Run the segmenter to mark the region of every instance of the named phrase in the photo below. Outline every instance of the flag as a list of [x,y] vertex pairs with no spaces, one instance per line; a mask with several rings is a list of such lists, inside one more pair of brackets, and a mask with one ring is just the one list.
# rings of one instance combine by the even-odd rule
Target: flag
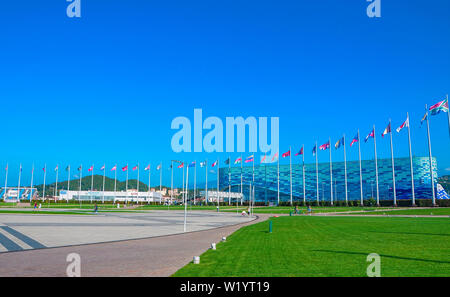
[[122,170],[123,171],[128,171],[128,165],[127,165],[123,167]]
[[189,166],[190,167],[195,167],[196,166],[196,162],[194,161],[190,163]]
[[244,160],[245,163],[254,162],[254,155],[250,155],[252,156],[247,157],[245,161]]
[[427,119],[428,112],[426,112],[421,120],[421,126],[423,122],[424,121]]
[[148,166],[144,168],[145,171],[150,170],[150,163]]
[[94,167],[93,164],[88,170],[89,172],[93,171]]
[[[82,170],[82,166],[80,165],[77,170],[80,171]],[[45,172],[45,167],[44,170]]]
[[228,165],[229,163],[230,165],[230,158],[229,158],[223,162]]
[[57,165],[54,170],[54,171],[58,171],[58,165]]
[[238,157],[234,162],[234,164],[237,164],[242,162],[242,158],[240,157]]
[[117,167],[116,165],[110,170],[112,171],[116,171]]
[[329,148],[330,146],[330,141],[328,141],[328,142],[324,144],[319,147],[320,150],[325,150]]
[[138,169],[138,165],[137,165],[133,167],[132,170],[134,171]]
[[316,144],[313,148],[312,152],[313,156],[316,154]]
[[337,141],[335,145],[335,149],[337,149],[343,145],[344,143],[344,137],[343,137]]
[[200,162],[200,167],[202,167],[202,168],[206,166],[206,161],[202,162]]
[[65,170],[68,171],[69,171],[70,167],[70,165],[68,165]]
[[351,147],[354,143],[358,142],[358,134],[356,134],[354,138],[352,140],[350,144]]
[[436,198],[440,200],[441,199],[450,199],[449,196],[444,189],[441,184],[438,183],[437,186],[437,194]]
[[391,133],[391,124],[389,123],[388,125],[381,135],[383,138],[384,136],[385,135],[389,133]]
[[101,170],[105,170],[105,165],[104,165],[99,169]]
[[216,160],[212,165],[212,167],[215,167],[217,165],[218,161]]
[[8,171],[8,165],[6,165],[5,170],[6,171]]
[[157,167],[157,168],[155,169],[160,170],[162,165],[161,166],[161,162]]
[[261,159],[260,163],[264,163],[266,158],[266,153],[262,159]]
[[22,165],[20,165],[20,171],[22,171]]
[[374,130],[374,128],[365,138],[365,142],[367,142],[369,138],[374,138],[375,135]]
[[303,155],[303,149],[304,151],[303,147],[302,145],[302,147],[298,153],[296,154],[295,155],[295,156],[302,155]]
[[291,150],[288,151],[282,154],[283,159],[284,158],[290,156],[291,156]]
[[278,158],[278,152],[276,153],[275,154],[272,159],[272,162],[276,159]]
[[409,116],[404,123],[399,127],[395,130],[399,133],[404,127],[409,127]]
[[182,163],[177,167],[179,168],[183,168],[184,167],[184,163]]
[[431,113],[431,115],[436,115],[440,113],[441,112],[449,112],[449,109],[448,98],[435,104],[429,108],[429,110]]

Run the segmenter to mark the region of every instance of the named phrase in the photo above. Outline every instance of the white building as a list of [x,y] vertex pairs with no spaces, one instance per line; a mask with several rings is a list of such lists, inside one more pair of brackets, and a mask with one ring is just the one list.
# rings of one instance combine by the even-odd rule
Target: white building
[[162,200],[162,194],[155,192],[137,192],[137,190],[128,190],[127,192],[121,191],[122,192],[106,191],[105,192],[99,191],[71,191],[61,190],[58,199],[61,200],[75,200],[99,202],[105,201],[122,202],[142,202],[146,203],[155,202],[160,203]]
[[[218,191],[208,191],[208,202],[213,202],[217,203],[217,199],[219,198],[219,202],[227,202],[231,197],[231,202],[241,201],[243,194],[235,192],[222,191],[216,192]],[[205,191],[201,191],[200,194],[201,196],[205,196]]]

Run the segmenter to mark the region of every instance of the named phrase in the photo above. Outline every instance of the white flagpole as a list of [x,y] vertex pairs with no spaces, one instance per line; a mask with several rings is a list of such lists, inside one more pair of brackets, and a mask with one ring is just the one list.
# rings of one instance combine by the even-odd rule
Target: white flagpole
[[162,160],[160,163],[160,195],[161,193],[160,200],[160,204],[162,204],[162,171],[163,169],[162,164]]
[[45,194],[46,178],[46,163],[44,166],[44,175],[43,190],[43,195],[42,197],[44,201],[45,199]]
[[228,184],[229,188],[229,196],[228,194],[229,205],[231,205],[231,159],[229,156],[228,160],[229,170],[228,168],[229,180]]
[[18,186],[18,195],[17,197],[19,203],[20,201],[20,186],[21,178],[22,166],[20,163],[19,171]]
[[[187,195],[185,196],[184,207],[184,232],[186,232],[186,228],[187,214]],[[186,178],[186,194],[189,188],[188,185],[189,169],[189,165],[187,165],[186,171],[187,169]],[[183,169],[183,177],[184,175],[184,167]]]
[[104,163],[103,170],[104,171],[103,178],[103,183],[102,188],[103,196],[102,203],[104,203],[105,197],[105,180],[106,170],[106,166]]
[[393,149],[392,132],[391,119],[389,119],[390,131],[390,137],[391,155],[392,172],[393,188],[394,206],[397,206],[396,191],[395,172],[394,157],[393,153]]
[[172,203],[173,199],[173,190],[174,192],[173,185],[173,160],[171,160],[171,199],[170,203],[167,204],[170,205]]
[[55,196],[55,202],[56,202],[58,191],[58,178],[59,166],[57,163],[56,172],[56,176],[55,189],[55,193],[54,198]]
[[220,179],[219,170],[220,166],[219,157],[217,160],[217,206],[218,210],[220,209],[220,205],[219,190],[219,177]]
[[151,187],[151,178],[150,171],[151,169],[149,164],[148,168],[149,166],[148,171],[148,180],[149,178],[148,185],[148,189],[149,197],[150,199]]
[[9,166],[8,168],[8,164],[7,162],[6,168],[5,183],[5,188],[4,201],[5,199],[6,197],[7,199],[7,184],[8,174]]
[[409,118],[409,114],[407,111],[407,120],[408,126],[407,124],[408,132],[408,139],[409,147],[410,165],[411,181],[412,199],[412,206],[415,206],[415,194],[414,175],[413,170],[412,151],[411,144],[410,127]]
[[363,190],[362,173],[362,167],[361,158],[360,141],[360,133],[358,128],[358,145],[359,161],[360,179],[360,205],[363,206],[364,206],[363,197]]
[[128,164],[127,162],[126,169],[126,185],[125,198],[126,196],[125,200],[127,203],[127,199],[128,183]]
[[115,173],[114,186],[114,203],[116,200],[116,196],[117,198],[116,192],[117,188],[116,190],[117,186],[116,188],[117,184],[117,164],[115,164],[115,171],[114,169]]
[[303,199],[305,205],[306,203],[306,193],[305,176],[305,169],[304,154],[305,156],[304,143],[302,146],[302,167],[303,175],[302,173],[303,179]]
[[331,206],[333,206],[333,181],[332,164],[332,157],[331,150],[332,152],[331,145],[331,138],[329,138],[329,146],[330,164],[330,196]]
[[345,133],[343,136],[343,141],[344,159],[344,175],[345,183],[345,200],[347,206],[348,204],[348,193],[347,176],[347,171],[346,154],[346,146]]
[[377,155],[376,140],[376,136],[375,125],[373,125],[374,139],[374,152],[375,164],[376,182],[376,188],[377,202],[377,206],[380,206],[379,195],[379,181],[378,172]]
[[137,203],[139,203],[139,174],[140,168],[139,163],[138,161],[137,170]]
[[432,154],[431,147],[430,132],[428,118],[428,112],[427,105],[425,105],[425,109],[427,110],[427,114],[426,118],[427,126],[428,146],[429,150],[429,161],[430,173],[432,192],[432,202],[433,206],[436,206],[435,196],[434,181],[434,176],[432,164]]
[[241,160],[240,159],[241,167],[241,185],[240,189],[241,195],[241,207],[243,203],[243,162],[242,155],[240,156]]
[[317,201],[317,205],[318,207],[320,203],[319,190],[319,184],[318,167],[318,153],[317,140],[315,143],[315,148],[316,166],[316,191]]
[[290,164],[290,203],[291,207],[293,205],[292,192],[292,156],[291,147],[289,147]]
[[196,205],[196,172],[197,164],[195,159],[194,163],[195,161],[194,166],[194,205]]
[[205,177],[205,197],[206,203],[209,203],[208,192],[208,167],[207,158],[205,161],[206,174]]
[[183,164],[182,171],[182,177],[183,175],[182,184],[182,199],[184,202],[185,198],[185,180],[184,165],[184,161],[181,163]]
[[34,169],[34,164],[33,162],[32,167],[31,181],[30,185],[31,183],[30,188],[30,202],[32,201],[33,195],[32,195],[33,193],[32,188],[33,190],[33,185]]
[[279,159],[279,154],[278,152],[277,161],[277,206],[279,205],[280,201],[280,173],[279,161],[280,157]]
[[[68,165],[68,178],[67,187],[67,191],[70,191],[70,165]],[[68,201],[68,198],[67,199]]]
[[91,169],[92,167],[91,174],[91,189],[90,198],[92,204],[93,197],[92,194],[93,196],[93,180],[94,172],[94,168],[92,165]]
[[81,198],[80,200],[81,196],[80,198],[81,191],[81,187],[82,173],[82,163],[79,168],[80,170],[79,169],[80,173],[79,186],[78,196],[80,204],[80,209],[81,207]]

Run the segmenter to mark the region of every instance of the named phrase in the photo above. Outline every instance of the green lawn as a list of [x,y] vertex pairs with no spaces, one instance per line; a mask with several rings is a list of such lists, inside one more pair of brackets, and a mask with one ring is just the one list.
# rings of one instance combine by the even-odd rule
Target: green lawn
[[409,209],[395,210],[383,212],[384,211],[374,211],[366,212],[363,214],[368,215],[450,215],[450,208],[443,208],[421,209],[416,209],[413,208]]
[[242,228],[227,238],[227,242],[219,243],[216,251],[210,250],[201,255],[200,265],[189,264],[176,272],[174,276],[312,276],[366,276],[367,263],[366,259],[369,253],[378,253],[381,257],[381,276],[450,276],[450,220],[445,218],[359,217],[323,217],[297,216],[273,218],[273,233],[268,233],[268,221]]

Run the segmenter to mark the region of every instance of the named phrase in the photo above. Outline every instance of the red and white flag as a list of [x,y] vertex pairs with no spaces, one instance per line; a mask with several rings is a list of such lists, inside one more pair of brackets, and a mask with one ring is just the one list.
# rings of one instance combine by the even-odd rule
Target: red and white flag
[[148,166],[144,168],[145,171],[150,170],[150,163]]
[[134,171],[138,169],[138,165],[137,165],[133,167],[132,170]]
[[328,142],[320,146],[319,147],[320,150],[325,150],[329,148],[330,146],[330,141],[328,141]]
[[122,168],[122,171],[128,171],[128,165],[126,165],[126,166]]
[[404,123],[399,127],[395,130],[399,133],[404,127],[409,127],[409,116]]
[[110,170],[112,171],[116,171],[117,167],[116,165]]
[[287,157],[291,155],[291,151],[289,149],[289,151],[282,154],[283,159],[284,158]]
[[217,165],[218,161],[216,160],[212,165],[212,167],[215,167]]
[[94,167],[95,166],[91,166],[88,170],[89,172],[93,171]]
[[100,170],[104,170],[105,169],[105,165],[103,165],[100,169]]
[[176,168],[183,168],[184,167],[184,163],[182,163]]

